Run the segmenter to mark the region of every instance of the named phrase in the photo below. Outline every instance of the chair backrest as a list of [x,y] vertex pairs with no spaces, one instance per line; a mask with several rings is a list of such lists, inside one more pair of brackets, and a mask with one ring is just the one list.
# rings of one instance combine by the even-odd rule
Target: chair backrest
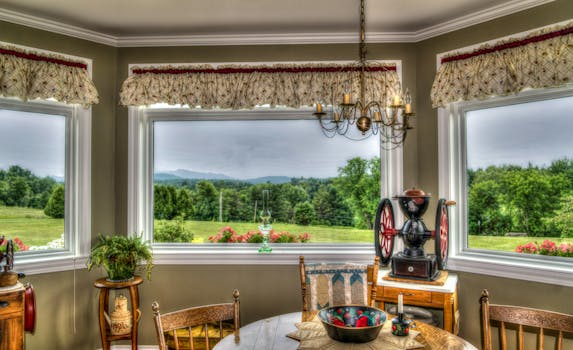
[[537,337],[538,350],[543,350],[545,330],[555,331],[557,335],[556,340],[558,350],[562,350],[563,336],[564,332],[573,334],[573,315],[569,315],[556,312],[515,306],[491,304],[489,302],[489,292],[484,289],[480,297],[481,311],[482,339],[483,350],[492,350],[492,321],[499,322],[499,329],[500,349],[507,350],[507,344],[506,329],[509,326],[517,326],[517,349],[524,350],[524,327],[533,327],[539,330]]
[[375,257],[373,265],[366,265],[346,263],[321,263],[305,264],[303,256],[300,256],[299,261],[303,311],[315,311],[325,307],[344,304],[359,304],[373,306],[375,301],[379,264],[379,258]]
[[[166,334],[173,338],[173,343],[171,346],[177,350],[180,350],[180,342],[178,338],[184,337],[189,339],[190,349],[195,350],[193,335],[193,328],[202,327],[201,334],[204,333],[205,349],[210,350],[210,337],[212,337],[213,330],[208,328],[213,324],[218,324],[218,340],[223,338],[223,321],[233,320],[235,342],[238,343],[240,339],[239,333],[240,323],[239,310],[240,312],[239,296],[239,292],[236,288],[233,292],[234,301],[230,303],[217,304],[193,307],[162,314],[159,312],[159,305],[157,301],[152,302],[152,308],[154,315],[154,322],[160,350],[168,350]],[[181,333],[182,329],[184,332],[183,336]]]

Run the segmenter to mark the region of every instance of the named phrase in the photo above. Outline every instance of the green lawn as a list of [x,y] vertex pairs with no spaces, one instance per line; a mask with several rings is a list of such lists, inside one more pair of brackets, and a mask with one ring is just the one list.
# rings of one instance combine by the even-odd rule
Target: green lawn
[[43,210],[27,208],[11,207],[0,206],[0,235],[3,235],[7,238],[20,238],[27,246],[39,246],[44,245],[53,240],[60,238],[64,230],[64,219],[54,219],[47,216],[43,213]]
[[[373,242],[373,231],[347,227],[325,226],[304,226],[292,224],[274,223],[272,225],[275,232],[284,231],[294,234],[310,233],[312,242],[316,243],[321,242],[358,242],[369,243]],[[218,233],[222,227],[229,226],[239,234],[243,234],[249,231],[256,231],[258,224],[254,223],[243,223],[235,222],[229,223],[198,221],[187,221],[186,226],[194,235],[194,243],[208,243],[208,237],[213,236]]]
[[[43,210],[0,206],[0,235],[4,235],[8,238],[18,237],[27,245],[44,245],[51,241],[59,238],[64,230],[64,219],[53,219],[44,215]],[[345,227],[305,226],[290,224],[274,223],[273,228],[277,231],[284,231],[294,234],[309,233],[311,237],[311,243],[332,242],[352,242],[373,243],[373,231]],[[556,243],[573,243],[573,238],[565,239],[557,238],[525,237],[479,236],[469,235],[469,248],[508,251],[514,251],[517,246],[531,242],[541,243],[545,239],[550,239]],[[195,235],[193,243],[208,243],[208,237],[215,235],[222,227],[231,226],[239,235],[257,229],[257,223],[227,223],[199,221],[188,221],[184,224]]]
[[476,249],[496,250],[503,251],[515,251],[516,246],[526,244],[530,242],[542,243],[546,239],[553,241],[558,245],[561,243],[573,243],[573,238],[547,237],[516,237],[494,236],[486,236],[470,235],[468,244],[469,248]]

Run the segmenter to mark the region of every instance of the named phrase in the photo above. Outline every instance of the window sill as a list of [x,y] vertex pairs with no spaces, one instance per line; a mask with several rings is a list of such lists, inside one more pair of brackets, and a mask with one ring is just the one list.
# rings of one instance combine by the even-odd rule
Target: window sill
[[27,258],[20,256],[16,256],[13,270],[19,273],[23,273],[27,275],[32,275],[82,269],[86,268],[87,257],[75,257],[68,255],[55,254],[52,256],[47,256],[45,255]]
[[448,269],[465,272],[530,281],[535,282],[552,284],[573,287],[573,261],[547,261],[543,259],[536,259],[516,257],[511,257],[478,252],[466,252],[457,256],[451,256],[448,260]]
[[262,264],[267,265],[295,265],[299,263],[299,256],[304,256],[306,261],[335,262],[341,261],[368,264],[373,262],[375,254],[372,244],[348,244],[344,245],[328,244],[271,244],[272,253],[258,253],[259,244],[230,243],[232,244],[217,243],[192,246],[176,245],[153,245],[154,264],[177,264],[242,265]]

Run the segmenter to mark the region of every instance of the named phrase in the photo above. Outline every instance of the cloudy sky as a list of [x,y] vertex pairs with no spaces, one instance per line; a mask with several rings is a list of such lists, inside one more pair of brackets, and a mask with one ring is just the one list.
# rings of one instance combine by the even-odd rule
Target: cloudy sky
[[552,101],[541,101],[517,105],[492,108],[468,113],[467,123],[468,137],[468,167],[473,169],[482,168],[492,165],[514,164],[524,166],[530,162],[534,165],[543,166],[550,165],[551,161],[566,157],[573,159],[573,96]]
[[275,121],[231,121],[155,122],[155,146],[154,155],[156,173],[181,169],[186,169],[201,172],[221,173],[237,179],[245,179],[266,176],[313,177],[332,177],[337,175],[338,168],[345,165],[348,159],[358,156],[368,159],[379,155],[379,142],[374,136],[362,141],[352,141],[340,136],[328,138],[323,135],[316,120],[279,120]]
[[65,158],[65,117],[49,117],[38,113],[14,112],[0,109],[0,168],[5,169],[13,165],[19,165],[24,168],[32,170],[37,176],[64,176]]
[[[155,172],[161,172],[185,169],[193,171],[218,173],[239,179],[245,179],[266,176],[313,177],[332,177],[337,175],[338,168],[345,165],[348,159],[358,156],[369,158],[379,155],[379,144],[375,136],[362,141],[351,141],[339,136],[329,139],[324,136],[315,120],[276,121],[231,121],[157,122],[155,128]],[[525,166],[530,162],[535,165],[549,165],[553,160],[565,157],[573,159],[573,97],[566,97],[558,103],[539,102],[472,112],[468,116],[468,167],[475,169],[491,165],[514,164]],[[16,164],[31,170],[39,176],[64,176],[64,149],[65,127],[64,118],[50,119],[40,114],[0,111],[0,168],[5,169]],[[274,123],[281,123],[279,128],[273,127]]]

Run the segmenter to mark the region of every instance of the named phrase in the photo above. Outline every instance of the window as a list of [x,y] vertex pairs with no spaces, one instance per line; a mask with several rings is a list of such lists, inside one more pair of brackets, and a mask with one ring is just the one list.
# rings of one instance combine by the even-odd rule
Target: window
[[517,96],[479,101],[452,104],[449,110],[440,110],[440,194],[457,201],[457,206],[451,209],[451,235],[452,249],[449,262],[451,268],[473,272],[559,284],[571,284],[573,249],[573,218],[572,213],[573,195],[573,138],[569,135],[573,125],[570,112],[573,107],[573,87],[554,90],[529,90]]
[[[244,263],[260,262],[262,258],[273,263],[296,263],[298,254],[319,254],[321,258],[337,260],[346,255],[355,260],[369,261],[374,252],[372,224],[380,196],[381,169],[396,161],[398,152],[380,154],[380,139],[375,137],[358,142],[339,137],[325,138],[311,111],[259,108],[252,111],[203,111],[196,108],[131,108],[129,232],[142,232],[153,242],[156,261],[170,263],[191,262]],[[274,234],[273,253],[264,256],[256,252],[260,238],[257,227],[261,224],[259,214],[263,205],[270,207]],[[266,203],[262,191],[269,191],[270,195]],[[243,240],[249,243],[229,243]],[[359,189],[355,194],[345,192]]]
[[0,99],[0,234],[14,240],[16,253],[15,263],[17,272],[52,271],[70,267],[65,258],[74,258],[86,251],[85,242],[89,242],[89,147],[90,143],[89,130],[89,111],[77,106],[72,106],[50,101],[38,102],[24,102],[13,99]]

